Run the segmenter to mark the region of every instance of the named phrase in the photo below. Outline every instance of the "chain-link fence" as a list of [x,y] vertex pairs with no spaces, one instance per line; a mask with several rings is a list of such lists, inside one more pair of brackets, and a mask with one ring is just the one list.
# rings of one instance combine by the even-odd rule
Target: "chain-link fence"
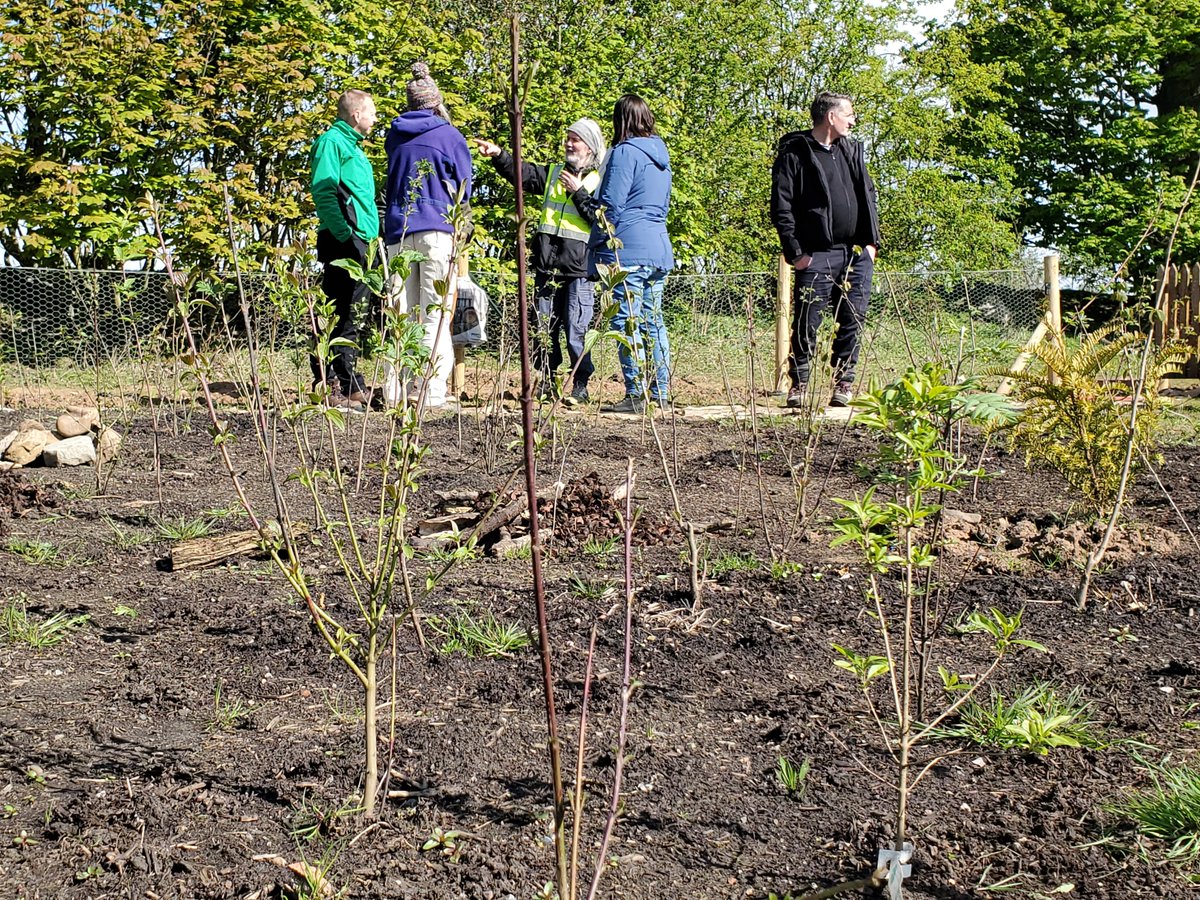
[[[136,361],[150,355],[167,358],[181,350],[174,292],[165,273],[11,268],[0,268],[0,362],[46,370],[63,363],[86,368]],[[1045,289],[1041,267],[1006,271],[922,274],[877,272],[863,342],[860,378],[888,379],[912,364],[935,359],[974,372],[1010,361],[1045,312]],[[665,287],[664,310],[672,347],[673,391],[687,403],[718,403],[744,396],[749,385],[768,391],[776,386],[775,360],[777,273],[670,274]],[[307,370],[303,352],[307,342],[305,293],[319,291],[319,274],[305,273],[299,276],[251,275],[241,279],[256,332],[269,348],[288,352],[300,379]],[[471,276],[489,295],[488,343],[471,354],[498,361],[502,370],[514,367],[516,340],[516,276],[482,272]],[[193,283],[188,291],[207,300],[202,334],[223,348],[236,348],[245,331],[235,280]],[[617,373],[615,348],[610,340],[599,344],[594,352],[598,380]]]

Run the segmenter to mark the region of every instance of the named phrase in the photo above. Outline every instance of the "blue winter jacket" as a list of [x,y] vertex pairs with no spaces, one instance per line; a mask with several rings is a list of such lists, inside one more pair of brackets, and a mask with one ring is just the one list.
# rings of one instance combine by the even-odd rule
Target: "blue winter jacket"
[[[613,226],[622,246],[615,253],[623,267],[650,266],[670,271],[674,266],[674,257],[666,226],[672,179],[667,148],[659,136],[629,138],[612,148],[604,165],[603,178],[594,200],[597,205],[605,207],[608,220]],[[589,269],[594,276],[596,263],[612,264],[615,252],[607,245],[608,237],[598,224],[593,227],[589,242]]]
[[[385,141],[388,163],[386,190],[385,238],[388,244],[398,243],[403,235],[427,231],[452,232],[447,216],[460,184],[465,184],[464,202],[470,197],[472,178],[472,161],[466,140],[455,127],[429,110],[408,111],[394,118]],[[418,164],[421,159],[429,160],[432,172],[423,176],[418,175]]]

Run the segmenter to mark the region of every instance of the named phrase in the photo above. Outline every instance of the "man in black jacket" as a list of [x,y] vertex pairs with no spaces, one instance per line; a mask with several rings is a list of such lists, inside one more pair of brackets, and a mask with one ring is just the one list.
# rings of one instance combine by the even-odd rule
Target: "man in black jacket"
[[822,91],[811,104],[812,129],[789,133],[782,139],[772,173],[771,218],[779,234],[784,257],[795,269],[788,408],[799,408],[804,404],[818,330],[824,311],[831,305],[837,328],[831,351],[835,385],[829,405],[844,408],[852,399],[860,331],[865,318],[875,257],[880,242],[876,188],[867,172],[862,145],[849,136],[856,120],[850,96]]
[[[554,375],[562,361],[561,338],[565,329],[568,355],[574,375],[572,390],[563,402],[571,406],[589,401],[587,385],[594,369],[589,353],[584,352],[584,338],[594,316],[594,289],[587,277],[587,240],[596,217],[591,195],[599,185],[598,169],[606,152],[600,125],[585,117],[569,126],[564,143],[564,163],[549,167],[522,162],[523,185],[531,205],[539,201],[541,210],[532,245],[532,264],[535,274],[536,321],[531,323],[535,330],[534,363],[541,374],[539,396],[549,399],[555,389]],[[481,155],[491,159],[494,168],[512,184],[516,179],[512,156],[493,142],[474,140]]]

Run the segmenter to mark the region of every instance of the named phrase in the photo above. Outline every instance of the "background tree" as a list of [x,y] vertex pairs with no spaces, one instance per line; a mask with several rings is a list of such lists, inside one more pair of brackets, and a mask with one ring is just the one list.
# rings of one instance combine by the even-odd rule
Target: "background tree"
[[[1014,224],[1031,240],[1062,249],[1075,270],[1109,270],[1131,251],[1146,228],[1152,235],[1136,260],[1144,270],[1162,258],[1165,240],[1186,192],[1186,179],[1200,152],[1200,121],[1197,116],[1200,80],[1200,4],[1196,0],[1047,0],[960,0],[953,22],[935,29],[931,45],[921,54],[947,84],[965,79],[965,88],[950,91],[956,114],[1004,121],[1006,136],[992,127],[951,134],[955,146],[974,159],[1010,157],[1014,183],[1020,195]],[[1177,255],[1194,259],[1200,252],[1200,213],[1193,209],[1186,217],[1176,243]]]
[[[404,107],[404,87],[413,60],[427,59],[460,130],[508,143],[502,76],[508,31],[505,0],[420,0],[408,5],[351,0],[284,0],[269,7],[246,0],[201,4],[139,0],[14,0],[0,17],[0,246],[8,263],[108,267],[149,260],[148,226],[140,207],[147,190],[159,200],[176,259],[188,268],[221,269],[229,252],[222,213],[224,192],[231,194],[242,260],[264,266],[311,240],[315,224],[307,191],[308,146],[334,116],[334,100],[348,86],[374,93],[382,121],[366,148],[383,180],[383,129]],[[778,247],[767,217],[770,168],[780,135],[809,125],[807,107],[816,91],[827,88],[854,94],[872,167],[880,183],[888,266],[989,267],[1010,262],[1015,246],[1011,154],[995,152],[1013,133],[1001,114],[958,111],[978,98],[948,74],[991,71],[966,55],[886,58],[879,48],[907,38],[899,26],[912,15],[907,0],[875,7],[842,0],[721,0],[633,0],[623,7],[548,0],[525,8],[525,53],[538,64],[525,111],[528,158],[556,162],[567,124],[589,114],[608,129],[612,105],[621,94],[633,90],[647,97],[672,154],[674,190],[669,227],[684,269],[770,268]],[[511,189],[480,164],[474,207],[479,267],[511,266]],[[973,76],[965,82],[986,99],[996,80]],[[1005,132],[979,122],[1004,121]]]

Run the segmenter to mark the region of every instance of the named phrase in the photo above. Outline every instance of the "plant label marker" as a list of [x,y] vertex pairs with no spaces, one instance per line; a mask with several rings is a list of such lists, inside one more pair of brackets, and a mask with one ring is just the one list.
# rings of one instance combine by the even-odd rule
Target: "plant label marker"
[[886,867],[888,873],[886,881],[889,900],[902,900],[902,881],[911,875],[912,867],[910,863],[913,851],[913,846],[910,842],[904,841],[900,850],[885,848],[880,848],[877,861],[877,869]]

